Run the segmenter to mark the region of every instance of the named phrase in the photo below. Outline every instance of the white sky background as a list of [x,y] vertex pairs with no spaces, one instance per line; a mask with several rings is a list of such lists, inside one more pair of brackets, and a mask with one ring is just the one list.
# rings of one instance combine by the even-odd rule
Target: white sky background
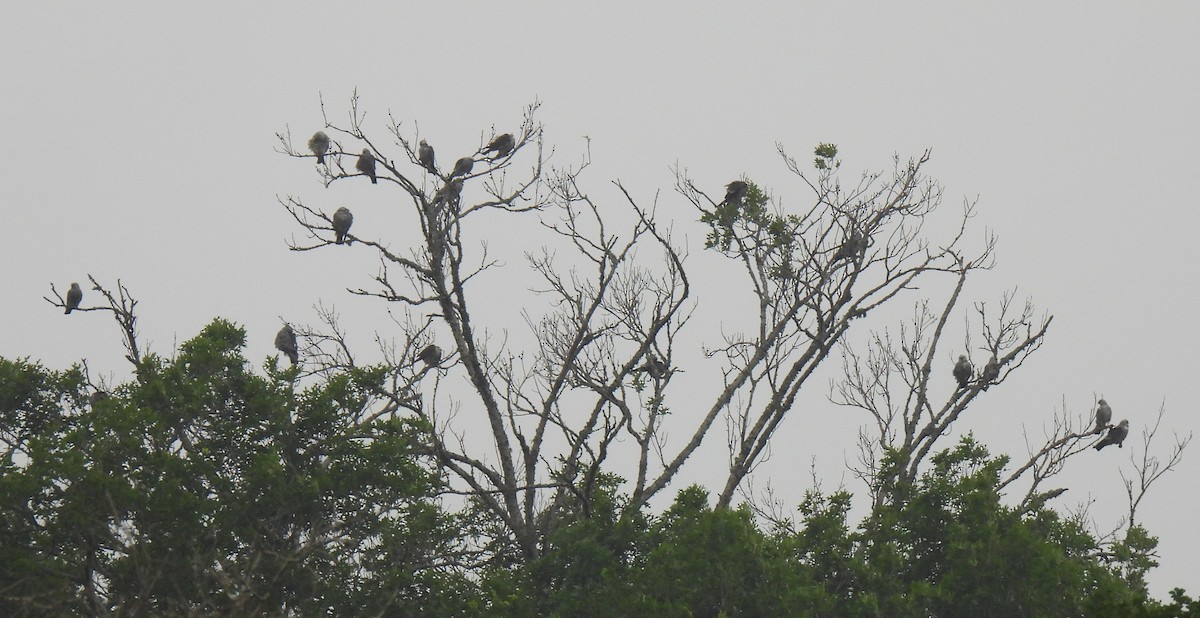
[[[186,7],[14,4],[0,25],[0,110],[6,145],[0,156],[4,240],[0,245],[0,356],[34,358],[55,369],[87,357],[95,373],[127,379],[118,332],[101,312],[64,317],[41,298],[91,274],[110,285],[119,277],[138,297],[143,345],[167,355],[217,315],[249,328],[249,356],[256,364],[269,355],[280,318],[315,324],[314,303],[324,300],[347,315],[346,327],[366,344],[377,329],[395,335],[381,303],[349,296],[344,288],[369,286],[378,262],[363,249],[288,253],[284,240],[297,231],[275,196],[293,194],[329,212],[343,204],[354,209],[356,234],[387,224],[395,246],[402,246],[412,214],[394,209],[394,189],[347,181],[323,190],[311,163],[276,154],[273,134],[289,125],[299,147],[320,124],[319,94],[333,120],[344,125],[350,94],[357,86],[369,129],[382,136],[388,110],[431,141],[443,166],[478,147],[481,132],[514,130],[535,97],[558,165],[577,162],[590,136],[594,165],[585,179],[594,196],[617,205],[610,179],[619,179],[647,204],[659,193],[658,211],[690,245],[700,307],[691,337],[716,344],[718,327],[745,323],[722,313],[721,289],[739,291],[740,279],[706,280],[696,268],[718,263],[700,250],[704,232],[689,204],[671,190],[676,162],[713,195],[744,173],[787,205],[809,203],[808,188],[787,173],[774,148],[778,141],[803,162],[819,140],[839,144],[846,180],[932,148],[928,172],[946,186],[941,221],[952,221],[964,198],[980,200],[969,246],[978,246],[987,228],[999,236],[998,267],[969,283],[966,298],[993,301],[1013,286],[1055,317],[1044,348],[1007,382],[978,401],[960,429],[973,429],[996,452],[1024,453],[1021,424],[1036,438],[1057,409],[1085,415],[1100,394],[1134,427],[1125,449],[1084,454],[1053,486],[1071,487],[1058,508],[1089,502],[1100,527],[1114,526],[1126,507],[1119,474],[1142,428],[1165,402],[1164,437],[1200,430],[1193,393],[1200,367],[1191,349],[1200,339],[1190,306],[1198,299],[1195,184],[1200,140],[1200,8],[1193,4],[1154,5],[927,3],[905,9],[855,3],[733,5],[707,2],[648,9],[640,4],[496,3],[413,9],[389,3],[308,10],[287,2],[222,11]],[[854,429],[864,421],[824,399],[839,360],[833,357],[803,403],[776,436],[774,457],[759,470],[793,504],[806,487],[813,458],[827,490],[841,483],[863,492],[842,464],[855,458]],[[1141,521],[1160,538],[1161,567],[1151,575],[1153,593],[1161,598],[1173,586],[1200,589],[1200,537],[1192,525],[1200,458],[1194,446],[1177,472],[1162,479],[1141,507]],[[535,220],[528,216],[503,218],[486,232],[506,267],[480,282],[480,291],[499,290],[522,270],[521,243]],[[723,440],[719,425],[703,455],[714,462],[693,461],[677,485],[698,481],[719,492]],[[486,323],[524,337],[519,303],[500,295]],[[701,356],[674,358],[683,373],[669,403],[683,415]],[[871,328],[894,326],[910,312],[913,296],[869,320]],[[85,307],[98,300],[85,284]],[[952,357],[946,349],[946,389]]]

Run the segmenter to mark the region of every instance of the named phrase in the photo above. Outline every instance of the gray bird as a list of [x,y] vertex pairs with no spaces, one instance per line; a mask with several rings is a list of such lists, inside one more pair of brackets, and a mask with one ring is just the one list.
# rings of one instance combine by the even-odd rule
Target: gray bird
[[364,148],[356,163],[356,169],[360,172],[370,177],[372,184],[377,184],[376,167],[376,159],[368,148]]
[[1112,412],[1111,408],[1103,398],[1098,401],[1097,408],[1095,412],[1095,427],[1092,432],[1094,434],[1100,434],[1108,427],[1112,417]]
[[336,235],[336,244],[344,244],[346,236],[353,222],[353,216],[347,207],[339,207],[335,212],[332,218],[332,225]]
[[726,195],[724,201],[725,204],[736,206],[740,204],[746,195],[749,187],[746,182],[739,180],[735,180],[726,185]]
[[463,157],[456,161],[450,177],[459,176],[464,176],[468,174],[472,171],[474,164],[474,159],[470,157]]
[[308,147],[317,157],[317,164],[324,164],[324,155],[330,150],[330,138],[322,131],[316,131],[308,142]]
[[984,383],[984,391],[999,377],[999,366],[998,359],[993,355],[986,365],[979,379]]
[[419,141],[418,155],[418,159],[421,165],[431,173],[436,174],[438,173],[435,163],[435,154],[433,148],[424,140]]
[[1123,449],[1123,440],[1127,437],[1129,429],[1129,420],[1122,419],[1118,425],[1109,429],[1108,433],[1094,448],[1099,451],[1106,446],[1114,444]]
[[420,351],[417,356],[417,359],[422,361],[428,366],[434,366],[440,364],[442,357],[442,351],[436,344],[430,344]]
[[966,355],[960,355],[953,369],[953,375],[957,381],[960,388],[966,388],[970,381],[973,371],[973,367]]
[[70,314],[72,310],[76,309],[80,306],[82,299],[82,291],[78,283],[73,282],[66,296],[65,310],[64,314]]
[[649,374],[652,379],[659,380],[666,376],[669,369],[666,363],[652,354],[649,354],[645,363],[640,367],[636,371],[644,371]]
[[867,246],[866,238],[856,229],[851,232],[848,239],[838,248],[833,257],[834,262],[844,259],[852,259],[864,252]]
[[286,355],[290,360],[293,366],[298,364],[299,356],[296,335],[290,325],[285,324],[277,334],[275,341],[275,347]]
[[457,200],[460,196],[463,185],[462,179],[455,179],[442,186],[435,194],[433,200],[433,204],[447,203],[451,203]]
[[505,133],[493,139],[482,152],[481,154],[485,155],[492,151],[496,153],[492,159],[493,161],[506,156],[515,148],[515,141],[514,136],[510,133]]

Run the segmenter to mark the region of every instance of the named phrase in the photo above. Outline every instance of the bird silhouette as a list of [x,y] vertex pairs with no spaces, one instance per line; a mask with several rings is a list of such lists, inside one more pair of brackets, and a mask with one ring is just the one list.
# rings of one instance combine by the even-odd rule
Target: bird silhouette
[[66,295],[65,310],[64,314],[70,314],[73,310],[78,308],[82,300],[82,291],[78,283],[73,282],[70,287]]
[[330,150],[330,138],[322,131],[316,131],[308,142],[308,147],[317,157],[317,164],[323,164],[325,154]]
[[370,177],[372,184],[377,184],[376,167],[376,160],[369,148],[364,148],[356,163],[356,169],[360,172]]
[[434,149],[424,140],[419,141],[418,155],[418,159],[421,165],[431,173],[436,175],[438,171],[436,167]]
[[492,151],[496,153],[492,159],[493,161],[506,156],[512,151],[515,146],[515,139],[511,133],[505,133],[492,140],[486,147],[481,154],[485,155]]
[[726,184],[726,195],[723,203],[730,205],[736,206],[740,204],[747,194],[749,186],[745,181],[736,180]]
[[290,325],[285,324],[277,334],[275,341],[275,347],[286,355],[290,360],[293,366],[298,364],[299,356],[298,352],[296,335]]
[[353,216],[350,210],[345,207],[339,207],[335,212],[332,218],[332,226],[336,236],[335,244],[342,244],[346,241],[346,236],[353,222]]
[[953,374],[960,388],[966,388],[970,381],[973,371],[973,367],[966,355],[960,355],[953,369]]
[[1099,450],[1105,447],[1114,444],[1123,449],[1123,440],[1127,437],[1129,429],[1129,421],[1123,419],[1117,426],[1110,428],[1107,435],[1095,445],[1094,449]]
[[474,159],[470,157],[463,157],[456,161],[450,177],[459,176],[464,176],[468,174],[472,171],[474,164]]
[[1097,408],[1095,412],[1095,426],[1092,432],[1094,434],[1099,434],[1109,427],[1113,412],[1111,408],[1105,399],[1101,398],[1097,403]]

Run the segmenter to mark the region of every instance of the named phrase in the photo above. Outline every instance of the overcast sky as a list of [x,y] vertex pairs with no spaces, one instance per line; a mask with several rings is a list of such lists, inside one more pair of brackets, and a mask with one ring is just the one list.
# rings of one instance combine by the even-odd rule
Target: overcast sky
[[[1197,171],[1200,167],[1200,7],[1194,3],[927,3],[903,8],[862,3],[606,3],[481,3],[414,9],[395,3],[245,3],[236,10],[124,5],[27,3],[9,7],[0,29],[3,241],[0,245],[0,356],[29,356],[57,369],[86,358],[96,374],[126,380],[117,331],[99,312],[65,318],[41,298],[91,274],[110,285],[120,278],[138,297],[142,338],[149,350],[167,354],[218,315],[249,329],[249,357],[257,364],[268,355],[280,319],[313,323],[318,300],[356,317],[351,329],[365,341],[389,325],[386,306],[347,295],[344,288],[368,285],[378,263],[364,251],[289,253],[284,242],[296,230],[275,197],[295,194],[321,208],[354,207],[357,228],[401,221],[380,192],[359,182],[322,189],[311,163],[277,155],[274,133],[289,128],[301,140],[321,125],[320,96],[332,120],[344,121],[351,92],[357,87],[369,129],[381,134],[388,112],[434,142],[443,163],[477,148],[482,131],[517,129],[523,108],[536,99],[558,164],[579,160],[588,136],[595,164],[587,177],[598,197],[612,197],[608,180],[619,179],[643,200],[659,199],[659,212],[699,255],[703,233],[690,206],[671,190],[676,163],[715,195],[724,183],[745,173],[786,204],[807,202],[808,190],[782,167],[776,142],[804,161],[819,140],[838,143],[849,178],[932,148],[929,172],[945,185],[945,212],[952,215],[963,199],[980,200],[972,239],[990,230],[999,236],[998,265],[966,288],[967,299],[992,301],[1012,287],[1055,317],[1044,348],[1005,384],[979,401],[964,423],[997,451],[1024,453],[1023,430],[1036,437],[1057,410],[1084,415],[1101,394],[1133,428],[1127,447],[1078,457],[1056,485],[1071,487],[1058,508],[1087,503],[1100,526],[1114,526],[1126,509],[1119,472],[1143,426],[1165,405],[1164,433],[1197,431],[1198,325]],[[861,490],[842,465],[855,457],[853,429],[863,422],[825,400],[829,375],[776,435],[776,454],[759,473],[797,501],[809,479],[794,474],[814,461],[826,485]],[[1151,574],[1152,590],[1160,598],[1174,585],[1200,590],[1200,537],[1194,527],[1200,454],[1193,449],[1141,506],[1141,521],[1161,539],[1161,568]],[[523,331],[517,307],[498,303],[492,325]],[[499,250],[533,220],[511,219],[492,231]],[[718,491],[721,480],[694,464],[684,476]],[[702,312],[720,312],[720,297],[699,300]],[[509,269],[522,267],[518,251],[504,258]],[[396,244],[413,231],[396,225]],[[894,317],[907,315],[915,296]]]

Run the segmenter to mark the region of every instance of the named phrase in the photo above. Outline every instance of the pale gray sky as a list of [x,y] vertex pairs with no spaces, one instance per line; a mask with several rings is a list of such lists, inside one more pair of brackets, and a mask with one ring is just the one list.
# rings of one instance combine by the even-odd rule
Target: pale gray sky
[[[592,3],[512,2],[413,8],[392,2],[335,6],[277,2],[222,10],[192,7],[26,4],[10,7],[0,27],[0,113],[7,145],[0,154],[0,197],[7,234],[0,248],[4,319],[0,323],[0,356],[32,356],[57,369],[86,357],[95,371],[126,378],[116,330],[100,313],[65,317],[42,301],[52,281],[62,290],[91,273],[109,284],[120,276],[139,299],[142,338],[151,350],[167,353],[217,315],[249,328],[251,360],[267,356],[280,318],[315,323],[312,305],[322,299],[348,314],[361,340],[389,326],[384,306],[346,295],[344,287],[368,285],[377,263],[363,251],[288,253],[283,242],[296,230],[274,198],[292,193],[330,211],[342,204],[354,207],[357,227],[396,225],[395,243],[404,241],[403,217],[387,212],[387,197],[358,182],[322,189],[310,164],[275,154],[273,133],[288,126],[299,139],[320,126],[319,94],[333,119],[344,120],[351,91],[357,87],[373,130],[381,131],[389,111],[430,137],[444,163],[475,148],[483,130],[516,128],[524,106],[537,98],[557,162],[577,161],[589,135],[595,164],[588,177],[597,196],[611,198],[608,180],[618,178],[643,199],[659,195],[659,212],[691,240],[696,261],[703,232],[689,206],[670,190],[676,162],[715,191],[744,172],[787,204],[807,201],[807,189],[782,168],[776,141],[804,160],[818,140],[838,143],[846,172],[888,168],[891,156],[934,150],[928,171],[945,185],[947,216],[966,198],[980,198],[975,239],[987,228],[999,235],[998,267],[967,287],[969,299],[992,300],[1011,286],[1056,316],[1043,350],[1005,384],[980,401],[964,423],[998,451],[1023,452],[1022,424],[1035,437],[1057,408],[1085,414],[1098,394],[1134,426],[1125,449],[1079,457],[1058,484],[1072,487],[1058,507],[1088,502],[1100,525],[1114,525],[1125,509],[1118,471],[1141,429],[1165,403],[1167,427],[1183,434],[1200,429],[1194,395],[1200,364],[1189,350],[1200,340],[1190,309],[1199,296],[1196,177],[1200,139],[1200,7],[1191,3],[908,3],[904,6],[857,3]],[[797,498],[809,480],[793,474],[814,458],[827,483],[861,491],[841,465],[854,457],[854,418],[826,403],[822,380],[809,403],[785,424],[761,476]],[[1156,596],[1175,586],[1200,589],[1200,536],[1193,527],[1200,454],[1193,450],[1142,506],[1142,520],[1161,540],[1162,566],[1151,577]],[[523,332],[516,306],[499,305],[490,324]],[[495,231],[497,252],[525,223],[515,219]],[[519,243],[511,243],[506,268],[521,268]],[[695,463],[685,479],[717,484]]]

